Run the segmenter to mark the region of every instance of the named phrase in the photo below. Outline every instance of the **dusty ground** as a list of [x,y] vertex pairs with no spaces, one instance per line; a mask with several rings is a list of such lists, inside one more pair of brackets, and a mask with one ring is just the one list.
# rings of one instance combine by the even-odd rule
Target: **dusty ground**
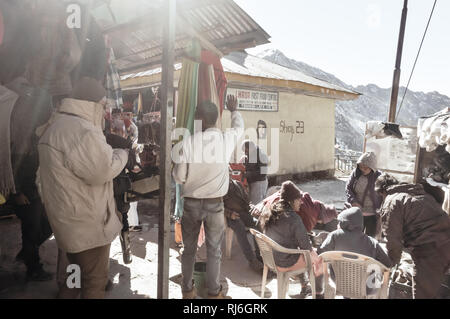
[[[133,261],[130,265],[123,265],[120,242],[118,238],[112,244],[110,260],[110,277],[114,283],[114,289],[106,294],[106,298],[112,299],[121,298],[127,299],[156,298],[157,294],[157,239],[158,235],[157,212],[152,205],[148,205],[139,210],[140,222],[149,226],[141,232],[131,233]],[[0,220],[0,298],[55,298],[57,291],[56,280],[43,283],[25,283],[25,268],[23,264],[15,263],[14,258],[21,248],[20,223],[18,219]],[[236,239],[234,239],[231,260],[224,258],[222,263],[221,282],[227,292],[232,298],[253,299],[259,298],[261,291],[261,275],[256,273],[249,268]],[[345,199],[344,191],[345,181],[338,179],[333,180],[311,181],[299,184],[301,189],[310,193],[313,198],[342,207]],[[181,277],[181,267],[179,250],[173,241],[170,251],[170,267],[169,298],[181,299],[180,281]],[[57,249],[55,239],[51,238],[41,246],[40,252],[46,271],[56,273]],[[265,292],[265,298],[277,298],[277,282],[274,278],[268,280]],[[300,298],[300,284],[292,280],[286,298]],[[198,254],[198,260],[205,259],[206,253],[203,245]]]

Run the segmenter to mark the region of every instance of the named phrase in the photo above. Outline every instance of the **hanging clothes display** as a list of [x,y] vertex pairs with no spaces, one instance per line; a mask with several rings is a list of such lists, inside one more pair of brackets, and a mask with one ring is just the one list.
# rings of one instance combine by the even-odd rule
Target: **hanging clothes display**
[[[213,66],[201,62],[199,69],[199,85],[198,100],[198,104],[199,104],[205,101],[211,101],[216,105],[218,110],[218,114],[221,114],[219,97],[217,93],[216,85]],[[216,123],[216,127],[221,128],[221,117],[219,116]]]
[[221,60],[217,55],[210,51],[202,50],[201,55],[201,62],[205,64],[212,65],[214,71],[214,75],[215,83],[217,91],[216,91],[219,99],[220,113],[220,118],[223,112],[225,103],[225,98],[227,87],[227,81]]
[[118,72],[114,64],[115,58],[114,52],[112,48],[109,49],[108,67],[106,77],[107,104],[107,106],[116,109],[121,109],[123,106],[123,101],[122,92],[120,84],[120,77]]

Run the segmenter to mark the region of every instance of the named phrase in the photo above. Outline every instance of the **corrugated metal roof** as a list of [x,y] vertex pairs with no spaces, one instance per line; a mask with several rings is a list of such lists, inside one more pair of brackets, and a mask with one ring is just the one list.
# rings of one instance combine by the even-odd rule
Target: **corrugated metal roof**
[[[94,0],[95,6],[91,11],[99,24],[110,39],[116,55],[116,65],[120,73],[145,69],[161,62],[162,58],[162,4],[162,0],[110,0],[109,7],[100,0]],[[240,50],[268,43],[270,36],[244,11],[233,0],[177,0],[177,23],[175,49],[175,56],[179,57],[185,54],[186,49],[191,45],[191,35],[187,33],[183,23],[187,24],[201,37],[212,44],[225,54],[236,50]]]
[[[299,71],[290,69],[279,65],[258,57],[250,55],[244,52],[234,52],[221,59],[222,64],[225,72],[234,73],[251,76],[283,80],[295,81],[309,84],[324,88],[355,94],[360,94],[355,92],[334,84],[306,75]],[[120,77],[122,81],[129,79],[143,77],[161,73],[161,67],[146,71],[127,75]],[[179,63],[175,65],[175,70],[180,70],[183,64]]]

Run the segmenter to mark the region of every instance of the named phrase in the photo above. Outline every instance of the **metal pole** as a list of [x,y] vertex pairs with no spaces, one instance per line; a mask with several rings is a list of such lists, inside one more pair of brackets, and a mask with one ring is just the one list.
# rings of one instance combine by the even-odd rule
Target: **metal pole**
[[399,36],[398,40],[397,53],[395,68],[394,72],[392,89],[390,106],[389,110],[388,121],[394,123],[395,121],[398,96],[400,76],[401,70],[400,71],[401,64],[403,45],[405,29],[406,24],[408,0],[404,0],[404,4],[403,8],[402,13]]
[[161,96],[162,100],[161,107],[161,155],[160,178],[159,220],[158,241],[158,276],[157,299],[168,299],[169,271],[170,225],[171,180],[171,139],[173,108],[173,101],[174,61],[174,46],[176,23],[176,0],[165,0],[163,7],[164,13],[163,42],[162,75]]

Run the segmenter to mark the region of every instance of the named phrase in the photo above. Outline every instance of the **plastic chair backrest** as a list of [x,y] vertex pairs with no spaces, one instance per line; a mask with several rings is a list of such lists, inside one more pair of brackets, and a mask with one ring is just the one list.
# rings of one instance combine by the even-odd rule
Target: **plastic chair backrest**
[[[368,295],[368,287],[373,289],[369,289],[369,293],[375,291],[378,296],[384,293],[380,290],[387,286],[384,281],[382,287],[379,275],[385,275],[386,272],[390,273],[390,270],[378,261],[368,256],[344,251],[333,251],[323,253],[320,256],[325,264],[330,264],[333,270],[335,277],[336,293],[349,298],[366,298]],[[383,276],[385,281],[388,276]]]
[[279,245],[265,235],[261,233],[254,229],[249,229],[253,236],[254,235],[260,251],[261,256],[263,259],[264,264],[268,266],[271,270],[276,271],[276,266],[273,255],[273,247],[277,245]]

